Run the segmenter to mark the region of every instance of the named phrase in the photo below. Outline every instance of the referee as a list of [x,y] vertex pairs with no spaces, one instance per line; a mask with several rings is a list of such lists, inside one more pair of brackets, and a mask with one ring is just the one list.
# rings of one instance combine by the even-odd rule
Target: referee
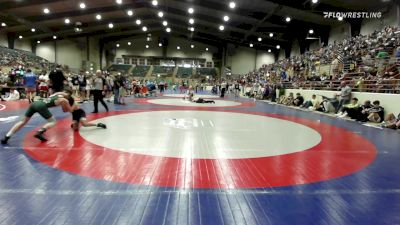
[[107,104],[105,103],[103,99],[106,93],[107,87],[105,79],[102,75],[102,71],[101,70],[97,70],[96,72],[96,76],[93,80],[93,88],[92,92],[94,97],[94,111],[91,113],[98,113],[98,102],[100,101],[102,105],[103,105],[107,112],[109,111]]

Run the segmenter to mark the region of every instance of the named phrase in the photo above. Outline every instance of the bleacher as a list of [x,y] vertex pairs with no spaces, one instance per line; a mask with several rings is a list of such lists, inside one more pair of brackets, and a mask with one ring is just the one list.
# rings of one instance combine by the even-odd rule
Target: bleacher
[[133,65],[121,64],[115,64],[111,65],[108,69],[108,71],[113,72],[115,72],[128,73],[132,66]]
[[209,76],[213,77],[217,76],[217,73],[215,68],[208,68],[202,67],[204,68],[197,68],[196,71],[197,75],[204,76]]
[[155,76],[159,74],[163,76],[165,76],[172,75],[174,71],[174,67],[160,66],[153,66],[153,70],[152,75]]
[[135,77],[145,77],[150,68],[150,66],[139,65],[137,66],[133,69],[132,74]]
[[30,52],[22,50],[15,49],[11,49],[4,47],[0,46],[0,66],[5,67],[9,67],[14,68],[20,66],[18,65],[22,65],[26,68],[30,68],[34,70],[48,70],[51,66],[52,68],[53,64],[46,60]]
[[176,76],[180,78],[188,78],[192,76],[193,74],[193,72],[192,68],[180,67],[178,67],[177,75]]

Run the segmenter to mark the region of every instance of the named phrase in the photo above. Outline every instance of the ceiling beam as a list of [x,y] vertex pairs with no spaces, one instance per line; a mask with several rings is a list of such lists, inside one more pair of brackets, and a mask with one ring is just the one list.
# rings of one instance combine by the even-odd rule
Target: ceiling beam
[[281,7],[283,6],[279,5],[272,10],[266,14],[264,18],[256,23],[249,32],[247,32],[245,36],[242,41],[242,42],[246,41],[249,36],[254,34],[261,25],[270,18],[277,12],[283,8]]

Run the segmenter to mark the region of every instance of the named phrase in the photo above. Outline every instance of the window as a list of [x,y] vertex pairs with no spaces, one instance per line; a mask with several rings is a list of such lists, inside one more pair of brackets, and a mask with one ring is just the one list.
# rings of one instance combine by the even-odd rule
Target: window
[[131,62],[133,65],[137,65],[137,58],[132,58]]
[[144,58],[140,58],[139,61],[139,65],[145,65],[145,59]]
[[208,62],[206,63],[208,68],[212,68],[213,66],[212,67],[212,62]]
[[124,64],[130,64],[130,58],[124,58]]

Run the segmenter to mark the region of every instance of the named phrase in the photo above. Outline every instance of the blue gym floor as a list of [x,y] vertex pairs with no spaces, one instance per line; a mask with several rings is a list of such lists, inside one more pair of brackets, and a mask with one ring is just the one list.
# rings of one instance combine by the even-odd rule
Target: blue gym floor
[[[9,145],[0,147],[0,224],[9,225],[45,225],[56,224],[83,225],[87,224],[102,225],[122,224],[161,225],[175,225],[179,224],[198,225],[228,225],[232,224],[287,225],[301,224],[308,225],[391,225],[400,224],[400,133],[393,130],[384,130],[365,126],[353,121],[344,120],[259,101],[255,102],[245,99],[239,101],[249,103],[243,107],[229,108],[230,111],[245,113],[261,113],[305,120],[341,128],[370,141],[376,147],[376,158],[367,166],[344,176],[302,184],[268,186],[253,188],[227,188],[220,184],[215,187],[195,188],[188,186],[148,185],[114,181],[119,174],[106,174],[102,179],[79,175],[73,172],[68,172],[49,166],[49,162],[35,160],[22,146],[32,131],[45,122],[38,116],[32,118],[29,124],[10,140]],[[127,98],[127,106],[108,104],[112,112],[128,110],[143,110],[147,111],[169,109],[175,107],[141,103],[132,98]],[[323,165],[327,164],[327,170],[321,170],[317,167],[308,167],[306,176],[322,177],[333,170],[340,169],[341,162],[332,160],[326,153],[321,159]],[[23,115],[25,108],[0,111],[0,136],[4,135],[16,121],[12,118],[4,121],[4,118]],[[300,158],[295,165],[283,165],[275,168],[274,174],[285,173],[284,169],[301,172],[302,163],[307,164],[309,160]],[[63,136],[66,145],[70,144],[72,136],[59,133],[55,130],[48,130],[47,136]],[[64,146],[46,146],[36,150],[33,142],[31,152],[55,151]],[[51,109],[57,119],[62,120],[71,116],[58,109]],[[75,166],[77,171],[84,168],[84,162],[90,163],[91,158],[87,157]],[[93,103],[82,103],[82,107],[89,115],[93,108]],[[129,173],[135,174],[135,165],[131,165]],[[271,130],[254,131],[270,133],[277,131]],[[332,133],[331,137],[334,141],[337,133]],[[360,148],[360,158],[365,153]],[[245,167],[251,173],[252,167]],[[285,137],[289,142],[293,137]],[[341,160],[346,161],[346,153]],[[82,151],[76,147],[75,152]],[[210,111],[222,109],[206,109]],[[166,170],[165,177],[170,173]],[[59,161],[52,159],[51,163]],[[122,163],[116,160],[114,164]],[[99,105],[100,111],[104,109]]]

